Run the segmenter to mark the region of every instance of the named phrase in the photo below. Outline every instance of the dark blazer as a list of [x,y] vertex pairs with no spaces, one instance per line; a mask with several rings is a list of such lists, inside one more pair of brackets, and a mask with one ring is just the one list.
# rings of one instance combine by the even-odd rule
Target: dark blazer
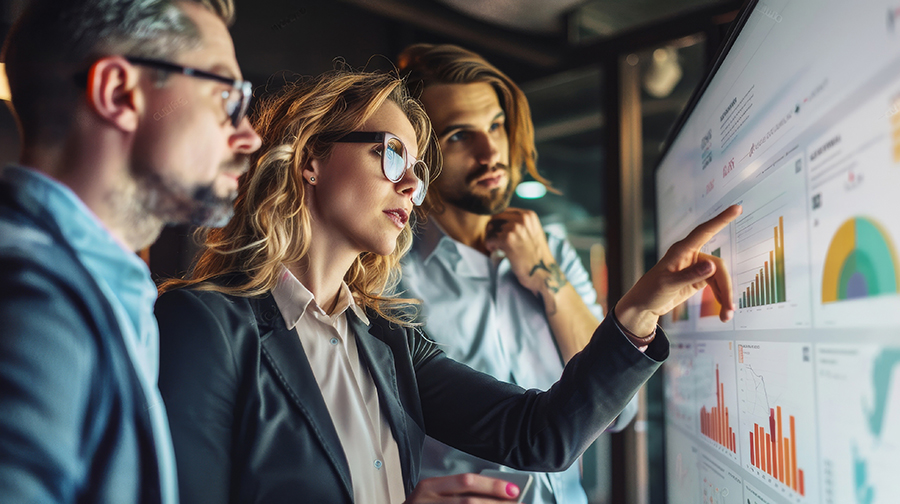
[[159,471],[145,396],[110,304],[37,199],[14,190],[7,182],[0,182],[0,502],[72,503],[77,502],[119,504],[160,502]]
[[[161,295],[156,311],[161,333],[160,388],[167,405],[176,454],[182,503],[276,502],[352,503],[353,495],[347,462],[329,414],[296,332],[288,330],[272,296],[245,298],[210,292],[178,290]],[[475,371],[450,359],[417,330],[398,327],[371,313],[368,327],[348,309],[349,325],[357,336],[361,362],[368,367],[379,394],[379,400],[398,445],[407,496],[418,482],[420,456],[425,434],[480,457],[525,470],[550,471],[566,469],[603,430],[668,355],[668,342],[662,331],[645,354],[639,352],[609,320],[603,322],[584,351],[569,362],[560,381],[549,392],[527,391]]]

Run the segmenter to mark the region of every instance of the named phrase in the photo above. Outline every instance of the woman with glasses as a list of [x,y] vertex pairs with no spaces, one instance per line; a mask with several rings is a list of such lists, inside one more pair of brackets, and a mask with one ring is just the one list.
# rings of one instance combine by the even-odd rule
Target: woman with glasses
[[166,282],[156,308],[161,333],[160,386],[170,418],[183,502],[333,503],[491,502],[515,500],[521,490],[501,480],[470,474],[418,481],[419,462],[425,434],[477,456],[522,469],[548,471],[568,467],[616,415],[669,352],[665,336],[654,337],[656,320],[652,313],[672,307],[703,286],[720,264],[696,259],[700,245],[734,216],[723,215],[687,239],[681,250],[623,298],[622,321],[604,320],[583,352],[572,359],[561,380],[547,393],[503,383],[450,360],[411,323],[416,302],[391,295],[399,276],[398,260],[411,244],[413,209],[422,202],[440,158],[427,116],[398,79],[388,75],[337,71],[291,85],[261,103],[255,124],[263,142],[241,184],[232,222],[220,230],[209,230],[191,279]]

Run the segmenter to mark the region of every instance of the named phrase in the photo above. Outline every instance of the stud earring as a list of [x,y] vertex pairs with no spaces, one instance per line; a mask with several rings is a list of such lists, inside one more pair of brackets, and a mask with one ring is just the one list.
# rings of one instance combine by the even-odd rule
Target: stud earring
[[309,183],[310,181],[311,183],[316,181],[316,178],[313,176],[312,175],[309,179]]

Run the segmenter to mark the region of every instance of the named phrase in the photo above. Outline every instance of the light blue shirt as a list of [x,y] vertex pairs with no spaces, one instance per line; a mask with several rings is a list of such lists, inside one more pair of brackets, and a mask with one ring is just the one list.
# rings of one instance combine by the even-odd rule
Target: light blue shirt
[[157,296],[157,289],[144,262],[111,234],[91,210],[66,186],[34,170],[9,165],[3,171],[3,177],[41,202],[57,224],[66,241],[73,247],[79,259],[94,278],[113,309],[125,340],[126,346],[148,402],[148,413],[151,421],[159,466],[162,503],[177,504],[178,498],[174,453],[165,410],[157,385],[159,366],[159,339],[158,328],[153,309]]
[[[426,323],[425,332],[452,358],[497,378],[530,389],[546,390],[561,377],[564,365],[540,299],[519,283],[507,259],[493,259],[445,235],[432,219],[420,232],[410,252],[403,258],[402,296],[423,299],[422,313]],[[533,504],[587,504],[587,497],[581,485],[578,464],[561,473],[534,473],[535,483],[525,502]],[[425,445],[421,478],[501,468],[496,464],[471,456],[428,438]],[[552,234],[547,234],[549,247],[564,274],[597,318],[603,319],[602,309],[596,302],[596,294],[588,274],[574,250],[568,242]],[[628,424],[636,412],[636,403],[632,402],[631,409],[620,416],[618,423]]]

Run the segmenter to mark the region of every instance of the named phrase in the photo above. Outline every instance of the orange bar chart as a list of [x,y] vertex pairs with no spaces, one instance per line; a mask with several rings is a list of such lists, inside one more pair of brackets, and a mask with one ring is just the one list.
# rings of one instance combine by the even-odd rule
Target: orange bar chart
[[736,439],[734,430],[730,426],[730,414],[729,409],[725,405],[724,385],[720,382],[719,369],[717,364],[715,373],[716,375],[716,394],[717,404],[709,410],[704,406],[700,411],[701,433],[725,448],[736,453]]
[[750,459],[752,465],[765,472],[801,496],[805,496],[804,479],[804,471],[797,466],[795,417],[791,415],[788,422],[789,434],[785,436],[781,406],[770,408],[769,425],[764,427],[754,423],[754,430],[750,434]]

